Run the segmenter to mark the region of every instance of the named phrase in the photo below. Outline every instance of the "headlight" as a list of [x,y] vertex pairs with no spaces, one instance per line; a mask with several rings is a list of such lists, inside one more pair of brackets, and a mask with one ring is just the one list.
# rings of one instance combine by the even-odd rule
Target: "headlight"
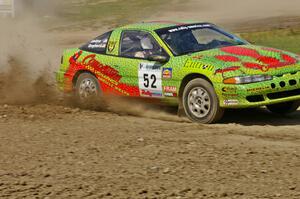
[[259,82],[271,80],[274,78],[272,76],[260,75],[254,75],[252,76],[248,76],[234,77],[226,79],[222,82],[225,84],[246,84]]

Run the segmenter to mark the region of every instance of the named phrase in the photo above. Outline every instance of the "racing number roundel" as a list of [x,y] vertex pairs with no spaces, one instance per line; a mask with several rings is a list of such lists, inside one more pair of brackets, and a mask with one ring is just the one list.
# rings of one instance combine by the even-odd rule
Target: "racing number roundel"
[[162,71],[160,66],[153,63],[141,63],[140,62],[138,75],[139,79],[139,85],[140,95],[144,97],[162,97],[162,81],[161,77],[162,75]]

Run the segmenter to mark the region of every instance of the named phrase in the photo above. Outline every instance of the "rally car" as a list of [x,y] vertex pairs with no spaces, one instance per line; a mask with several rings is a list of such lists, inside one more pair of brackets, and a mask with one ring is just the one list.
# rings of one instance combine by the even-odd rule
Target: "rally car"
[[131,97],[146,98],[164,103],[175,104],[193,121],[201,123],[213,123],[222,118],[225,109],[232,108],[242,108],[266,106],[272,112],[279,114],[286,114],[296,111],[299,106],[300,94],[300,59],[296,54],[272,48],[253,45],[242,39],[210,23],[187,23],[163,21],[164,22],[152,22],[129,25],[115,29],[95,38],[79,48],[65,50],[61,60],[61,66],[57,74],[58,86],[65,92],[74,93],[78,102],[84,104],[93,99],[108,95],[118,95]]

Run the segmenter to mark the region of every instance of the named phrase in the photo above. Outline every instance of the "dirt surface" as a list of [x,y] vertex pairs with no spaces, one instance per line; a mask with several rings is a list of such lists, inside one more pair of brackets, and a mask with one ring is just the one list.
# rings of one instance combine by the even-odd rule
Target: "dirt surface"
[[0,106],[0,197],[5,198],[248,198],[269,198],[296,199],[300,197],[300,116],[299,112],[288,118],[282,118],[272,115],[264,110],[254,110],[234,111],[228,112],[223,124],[213,125],[201,125],[190,123],[183,119],[174,117],[171,113],[158,111],[153,114],[143,114],[120,115],[110,112],[88,111],[64,106],[43,104],[19,106],[4,105]]
[[[55,99],[52,103],[48,103],[49,98],[61,98],[55,93],[49,92],[45,93],[45,87],[39,88],[25,102],[20,91],[15,95],[9,95],[17,102],[22,102],[21,106],[0,104],[0,198],[135,198],[267,198],[298,199],[300,195],[300,130],[300,111],[287,118],[277,117],[263,110],[249,110],[229,112],[222,123],[217,125],[201,125],[190,123],[184,118],[178,118],[174,110],[160,111],[133,104],[126,105],[116,102],[111,111],[88,111],[70,107]],[[40,85],[37,80],[34,85]],[[25,90],[24,96],[29,93]]]

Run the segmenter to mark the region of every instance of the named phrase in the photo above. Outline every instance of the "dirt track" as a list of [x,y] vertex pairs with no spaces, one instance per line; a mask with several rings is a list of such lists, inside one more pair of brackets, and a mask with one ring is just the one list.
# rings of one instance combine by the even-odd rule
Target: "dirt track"
[[[0,137],[1,141],[0,150],[0,197],[7,198],[148,198],[278,198],[286,199],[292,198],[296,199],[300,197],[300,165],[299,161],[300,147],[300,112],[289,118],[278,118],[263,110],[236,111],[228,113],[224,124],[212,125],[201,125],[189,123],[182,119],[175,120],[172,115],[163,118],[170,113],[162,112],[144,117],[123,115],[107,112],[87,111],[55,105],[47,105],[5,106],[1,105],[0,110]],[[230,124],[233,120],[238,124]]]

